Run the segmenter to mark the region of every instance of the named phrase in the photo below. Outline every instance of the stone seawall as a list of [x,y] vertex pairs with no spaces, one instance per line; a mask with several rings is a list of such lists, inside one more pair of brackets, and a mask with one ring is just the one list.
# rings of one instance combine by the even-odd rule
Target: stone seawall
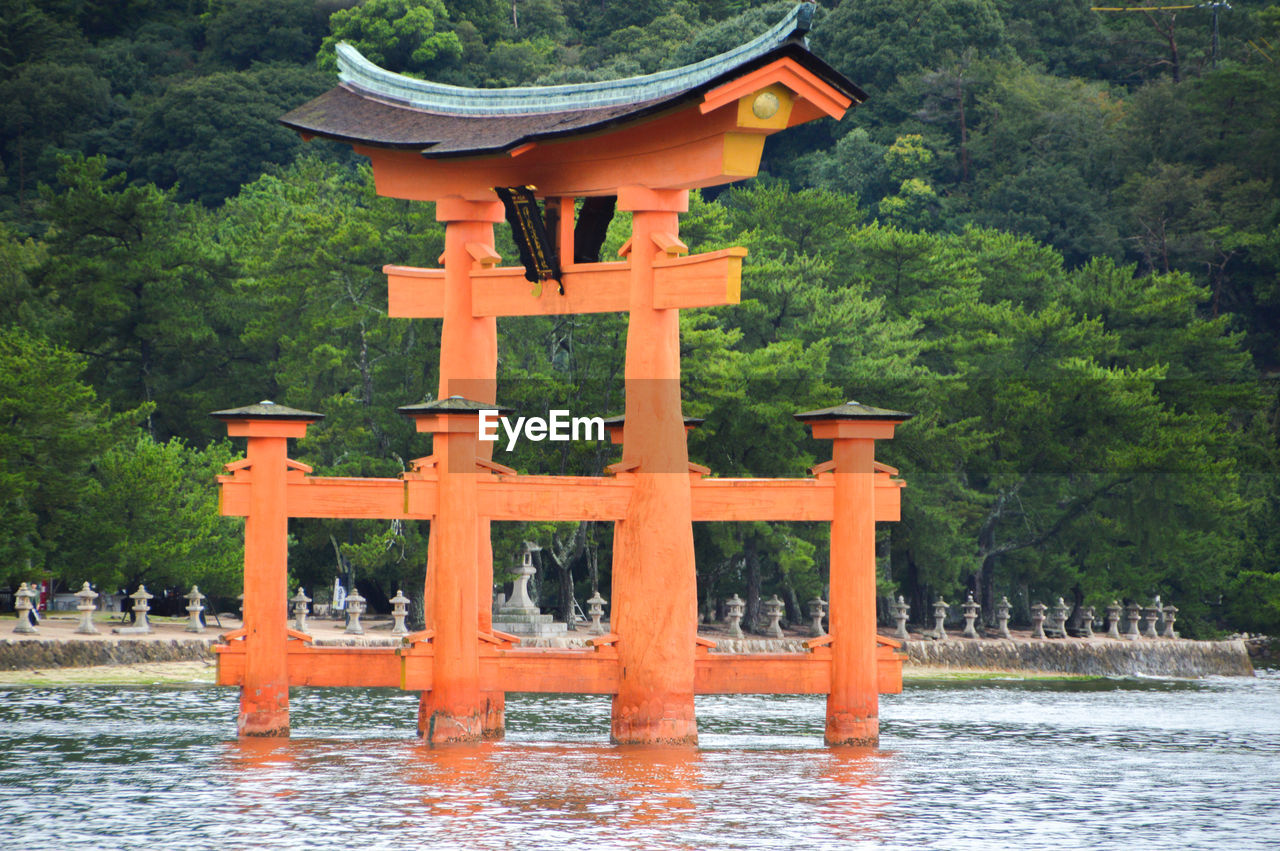
[[176,661],[213,660],[213,654],[210,648],[215,637],[204,639],[197,638],[164,640],[80,640],[0,639],[0,670],[14,670],[69,667],[82,667]]
[[1004,670],[1103,676],[1158,676],[1162,677],[1253,676],[1253,669],[1243,640],[1208,641],[1148,639],[1136,641],[1094,640],[1023,641],[1017,640],[972,640],[955,639],[940,641],[906,641],[907,664],[956,669]]

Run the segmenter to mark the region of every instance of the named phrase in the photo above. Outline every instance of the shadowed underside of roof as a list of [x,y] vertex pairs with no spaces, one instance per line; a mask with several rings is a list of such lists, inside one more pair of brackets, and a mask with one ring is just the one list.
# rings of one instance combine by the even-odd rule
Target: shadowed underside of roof
[[302,133],[373,147],[420,150],[425,157],[473,156],[508,151],[530,142],[600,130],[678,106],[730,80],[787,57],[857,104],[866,98],[857,86],[809,52],[804,39],[814,7],[802,3],[765,34],[728,52],[691,65],[639,77],[566,86],[472,89],[427,82],[386,71],[372,64],[347,44],[338,48],[341,85],[283,116],[282,123]]

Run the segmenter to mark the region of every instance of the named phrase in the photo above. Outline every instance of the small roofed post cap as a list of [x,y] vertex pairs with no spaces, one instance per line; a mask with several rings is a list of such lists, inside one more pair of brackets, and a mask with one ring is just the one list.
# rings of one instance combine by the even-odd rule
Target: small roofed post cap
[[258,403],[238,408],[217,411],[211,412],[211,416],[224,421],[245,420],[280,420],[314,422],[324,419],[324,415],[319,413],[301,410],[277,404],[269,400],[264,400]]
[[446,398],[397,407],[397,411],[403,415],[411,417],[426,414],[469,414],[478,416],[481,411],[496,411],[501,415],[513,413],[514,409],[500,406],[493,403],[484,403],[469,399],[459,395],[453,395]]
[[870,406],[852,400],[845,403],[827,408],[796,413],[795,418],[803,423],[842,420],[872,420],[902,422],[912,418],[914,414]]

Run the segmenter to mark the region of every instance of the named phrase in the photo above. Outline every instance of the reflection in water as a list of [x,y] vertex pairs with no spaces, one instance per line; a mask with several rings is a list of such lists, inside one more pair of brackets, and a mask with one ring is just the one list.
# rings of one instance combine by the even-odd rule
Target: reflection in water
[[294,739],[234,741],[235,691],[209,688],[0,688],[0,822],[6,845],[263,848],[719,848],[1002,847],[1025,844],[1114,847],[1160,836],[1184,847],[1263,848],[1272,840],[1280,786],[1280,676],[1251,680],[937,683],[914,684],[882,704],[882,749],[863,752],[822,748],[823,705],[820,697],[699,697],[700,748],[609,747],[607,698],[511,696],[506,742],[427,748],[415,738],[415,696],[384,690],[299,690],[292,696]]

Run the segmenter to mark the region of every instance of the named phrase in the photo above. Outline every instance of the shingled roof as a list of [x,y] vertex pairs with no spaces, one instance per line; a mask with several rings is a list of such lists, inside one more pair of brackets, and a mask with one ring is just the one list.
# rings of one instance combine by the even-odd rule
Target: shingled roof
[[725,53],[679,68],[624,79],[558,86],[479,89],[434,83],[386,71],[366,59],[348,43],[338,45],[339,86],[281,117],[281,123],[302,133],[372,147],[418,150],[429,158],[501,153],[531,142],[587,132],[653,114],[687,102],[724,83],[783,58],[790,58],[857,104],[866,98],[859,88],[808,50],[806,37],[815,7],[803,2],[768,32]]

